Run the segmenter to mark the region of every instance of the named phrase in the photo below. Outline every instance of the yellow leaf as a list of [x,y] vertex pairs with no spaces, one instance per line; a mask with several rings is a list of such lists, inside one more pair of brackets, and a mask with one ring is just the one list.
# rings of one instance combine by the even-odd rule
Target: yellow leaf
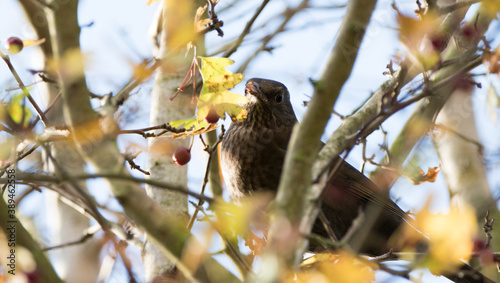
[[133,77],[138,80],[142,81],[148,79],[153,73],[153,72],[150,67],[149,69],[147,65],[148,64],[141,63],[143,64],[137,64],[131,63],[133,70]]
[[[428,13],[420,19],[409,17],[398,12],[397,20],[399,27],[399,39],[405,48],[409,53],[409,58],[416,63],[420,64],[426,71],[436,65],[439,61],[439,54],[446,46],[445,37],[437,32],[436,26],[439,26],[439,17],[432,13]],[[424,43],[430,47],[428,48],[424,48]]]
[[269,194],[257,194],[253,196],[240,201],[238,204],[234,204],[228,203],[222,200],[217,200],[215,207],[215,213],[217,216],[217,223],[220,232],[226,236],[234,239],[238,235],[246,236],[250,231],[250,222],[256,227],[260,229],[265,229],[267,226],[267,216],[265,212],[272,198]]
[[167,33],[169,37],[167,41],[167,46],[168,50],[175,50],[180,46],[184,46],[188,42],[195,41],[196,37],[193,16],[194,10],[192,5],[193,1],[164,0],[165,5],[164,6],[165,21],[163,24],[163,28]]
[[203,86],[199,97],[197,117],[198,121],[204,120],[213,105],[218,115],[223,118],[225,113],[227,112],[233,121],[243,121],[246,117],[246,111],[241,105],[245,104],[249,101],[245,96],[233,93],[228,90],[232,88],[243,80],[244,75],[237,73],[235,74],[224,68],[235,63],[231,60],[226,58],[216,58],[200,57],[202,61],[201,70],[203,81]]
[[148,0],[146,3],[146,5],[150,5],[154,3],[160,1],[158,0]]
[[358,283],[367,282],[373,282],[375,279],[375,271],[377,268],[375,264],[370,264],[366,261],[360,259],[348,251],[341,250],[334,253],[319,253],[305,260],[301,265],[302,270],[296,273],[297,282],[311,283],[316,282],[336,282],[340,283],[347,282],[354,282]]
[[25,98],[24,94],[20,93],[22,94],[17,94],[13,96],[11,100],[7,106],[7,112],[14,123],[19,124],[23,121],[23,126],[28,126],[30,121],[29,119],[33,116],[30,110],[25,106],[23,106],[23,102]]
[[[404,231],[402,239],[405,241],[405,250],[414,251],[420,246],[423,240],[428,243],[428,252],[424,259],[420,262],[423,267],[428,267],[434,274],[440,274],[444,271],[450,271],[462,264],[461,260],[469,260],[473,247],[473,241],[477,232],[477,224],[475,212],[470,206],[464,206],[461,210],[453,206],[448,214],[431,214],[428,209],[428,203],[419,213],[415,215],[415,221],[411,223],[414,228],[407,226]],[[420,231],[422,234],[418,233],[416,230]]]
[[59,72],[63,78],[66,82],[70,82],[82,77],[84,74],[84,67],[85,57],[81,52],[79,48],[74,48],[66,51],[63,56],[59,59],[52,59],[49,63],[50,68],[54,71]]
[[481,0],[480,12],[481,14],[484,13],[494,18],[497,18],[498,14],[500,11],[500,1],[498,0],[483,0],[482,2]]
[[46,41],[45,38],[41,38],[43,39],[37,39],[39,40],[33,39],[27,39],[23,40],[23,43],[24,47],[37,46],[38,46],[42,44]]

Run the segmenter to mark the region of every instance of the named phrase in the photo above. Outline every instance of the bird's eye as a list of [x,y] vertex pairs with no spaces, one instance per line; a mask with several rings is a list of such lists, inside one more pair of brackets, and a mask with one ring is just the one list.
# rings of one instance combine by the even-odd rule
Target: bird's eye
[[277,103],[281,103],[283,100],[283,95],[281,94],[279,94],[275,96],[275,100]]

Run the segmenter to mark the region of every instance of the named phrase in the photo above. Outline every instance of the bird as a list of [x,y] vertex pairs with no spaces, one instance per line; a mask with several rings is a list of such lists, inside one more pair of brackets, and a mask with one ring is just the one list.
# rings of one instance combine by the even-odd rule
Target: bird
[[[293,128],[298,122],[290,100],[290,93],[285,85],[277,81],[259,78],[252,78],[246,82],[245,95],[249,102],[244,107],[248,116],[242,121],[233,121],[224,136],[221,146],[220,164],[228,192],[232,199],[237,202],[256,194],[270,192],[276,194],[279,184],[286,152]],[[380,255],[394,249],[388,239],[403,225],[407,225],[407,214],[390,198],[388,193],[380,190],[370,179],[338,156],[332,164],[338,165],[331,173],[321,196],[321,214],[325,220],[317,219],[312,228],[312,233],[325,237],[343,238],[362,211],[369,215],[376,211],[377,216],[370,231],[369,237],[362,237],[357,247],[357,252],[373,256]],[[318,251],[324,248],[321,244],[310,241],[309,250]],[[491,282],[486,280],[475,281],[475,276],[472,280],[455,282]],[[466,270],[471,269],[467,265]],[[472,269],[472,273],[477,273]]]

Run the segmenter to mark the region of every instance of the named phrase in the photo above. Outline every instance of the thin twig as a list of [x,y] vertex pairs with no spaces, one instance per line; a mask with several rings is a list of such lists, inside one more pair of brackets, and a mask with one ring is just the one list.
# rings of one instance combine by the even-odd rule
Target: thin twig
[[95,229],[92,231],[88,231],[88,228],[87,231],[80,239],[62,244],[50,247],[43,248],[43,251],[48,251],[67,247],[77,245],[84,243],[89,239],[93,237],[94,234],[100,230],[101,229]]
[[231,56],[238,48],[244,40],[245,36],[249,34],[252,26],[257,18],[261,13],[266,6],[270,1],[271,0],[264,0],[259,7],[250,20],[246,24],[244,29],[236,40],[231,46],[222,56],[227,58]]
[[141,167],[134,162],[134,159],[141,153],[140,151],[135,154],[125,154],[125,161],[127,161],[131,168],[137,170],[146,175],[150,175],[150,172],[149,172],[145,170],[141,169]]
[[4,54],[0,51],[0,56],[4,61],[13,75],[20,88],[22,89],[23,93],[28,99],[30,103],[34,108],[40,118],[44,124],[45,127],[49,126],[50,124],[47,118],[36,102],[30,94],[28,90],[22,81],[14,67],[11,62],[9,56]]
[[[164,124],[148,127],[139,129],[131,130],[121,130],[117,133],[120,134],[138,134],[144,137],[145,138],[153,137],[157,137],[167,132],[177,133],[181,133],[186,131],[186,129],[184,128],[176,128],[164,123]],[[166,130],[159,133],[158,134],[152,133],[147,133],[147,132],[155,130],[159,130],[161,129]]]
[[[186,187],[175,185],[151,179],[147,179],[137,178],[129,175],[108,173],[99,173],[97,174],[83,174],[71,175],[70,178],[74,180],[83,180],[99,178],[103,178],[115,180],[129,181],[135,183],[144,184],[148,184],[152,186],[177,192],[192,196],[196,198],[201,199],[210,203],[214,202],[214,199],[188,190]],[[69,181],[67,177],[57,176],[42,174],[25,173],[21,172],[17,172],[16,177],[18,181],[45,182],[55,183],[55,184],[64,182]],[[5,183],[9,180],[6,178],[0,178],[0,183]]]
[[[49,105],[43,113],[44,113],[45,116],[54,106],[57,101],[61,96],[62,92],[60,91]],[[37,116],[30,126],[29,129],[30,130],[32,130],[40,119],[40,116]]]
[[[209,155],[204,178],[200,194],[203,195],[204,193],[209,180],[209,176],[210,168],[212,161],[213,158],[216,154],[218,145],[222,142],[225,132],[224,125],[222,125],[221,128],[221,133],[219,136],[219,138],[215,144],[210,148],[207,146],[205,146],[205,150]],[[203,199],[199,199],[197,206],[195,206],[195,210],[189,221],[187,227],[189,231],[192,227],[199,211],[199,207],[203,206],[204,201]]]

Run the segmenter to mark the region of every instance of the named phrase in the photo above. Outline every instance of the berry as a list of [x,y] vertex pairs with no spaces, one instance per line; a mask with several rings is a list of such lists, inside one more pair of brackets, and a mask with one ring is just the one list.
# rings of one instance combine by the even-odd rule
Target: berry
[[445,37],[438,35],[433,35],[431,38],[431,42],[433,49],[440,52],[444,50],[446,48],[447,44]]
[[476,252],[480,252],[484,250],[485,248],[486,243],[482,240],[480,239],[474,239],[473,244],[473,251]]
[[205,116],[205,121],[208,123],[213,124],[217,123],[220,117],[219,116],[216,111],[214,106],[212,105],[206,117]]
[[9,50],[10,53],[15,54],[19,53],[23,48],[24,46],[23,42],[20,38],[16,37],[11,37],[9,38],[8,38],[5,44],[5,48]]
[[177,165],[182,166],[186,164],[190,161],[191,157],[190,149],[184,147],[180,147],[178,148],[177,148],[172,157],[172,159]]

